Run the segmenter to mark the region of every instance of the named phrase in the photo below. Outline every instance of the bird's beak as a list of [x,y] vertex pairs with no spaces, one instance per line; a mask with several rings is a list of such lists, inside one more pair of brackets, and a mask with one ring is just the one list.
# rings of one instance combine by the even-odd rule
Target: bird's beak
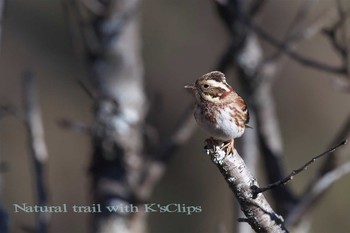
[[196,89],[194,84],[192,84],[184,86],[185,89],[195,90]]

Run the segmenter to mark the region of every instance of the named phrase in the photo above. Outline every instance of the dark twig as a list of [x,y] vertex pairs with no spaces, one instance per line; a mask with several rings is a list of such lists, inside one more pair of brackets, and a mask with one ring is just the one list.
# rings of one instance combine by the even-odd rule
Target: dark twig
[[245,222],[248,223],[249,219],[245,218],[238,218],[237,221],[241,223]]
[[196,127],[195,121],[193,117],[193,106],[191,103],[191,105],[187,107],[183,115],[183,116],[179,118],[181,119],[171,136],[166,142],[162,143],[163,146],[160,149],[157,154],[156,157],[157,160],[166,161],[168,161],[177,149],[186,143],[189,139],[193,133],[197,126]]
[[299,64],[322,71],[323,71],[335,74],[342,75],[346,74],[346,69],[342,66],[335,66],[320,62],[317,61],[306,57],[300,54],[295,52],[283,43],[279,41],[270,35],[258,26],[252,22],[248,20],[245,20],[245,24],[251,28],[255,33],[270,44],[282,51],[291,58],[298,62]]
[[[286,39],[284,43],[286,48],[291,49],[289,50],[294,50],[296,46],[297,45],[301,42],[314,37],[317,34],[321,32],[325,27],[327,25],[334,21],[335,21],[336,16],[337,12],[334,8],[329,9],[320,15],[314,20],[309,24],[304,27],[300,28],[296,26],[294,26],[295,30],[292,30],[293,27],[290,27],[286,34]],[[281,60],[281,56],[285,53],[281,50],[278,50],[270,56],[265,59],[263,63],[263,64],[267,64],[271,62],[273,62],[277,60]]]
[[273,183],[261,188],[256,186],[254,186],[252,190],[253,192],[253,196],[257,197],[258,194],[272,189],[285,184],[294,178],[294,176],[307,169],[309,165],[310,165],[323,156],[329,154],[333,152],[338,148],[346,144],[347,142],[347,140],[345,140],[343,141],[334,147],[314,157],[302,166],[299,168],[294,170],[286,177],[285,178],[274,183]]
[[[317,187],[322,180],[322,185],[328,182],[328,181],[323,178],[327,177],[331,177],[328,175],[338,170],[344,165],[339,165],[339,155],[338,151],[334,151],[332,156],[328,156],[323,163],[323,164],[316,175],[309,183],[309,184],[301,196],[298,203],[291,209],[286,217],[288,224],[294,226],[299,224],[306,219],[305,215],[310,214],[317,202],[321,200],[321,198],[334,182],[329,182],[328,186],[323,186],[322,190]],[[350,115],[340,127],[340,130],[330,144],[333,145],[337,142],[341,141],[348,137],[350,133]]]
[[15,108],[11,106],[3,105],[5,106],[0,106],[0,119],[7,116],[12,115],[17,116],[18,114]]
[[[344,140],[349,137],[350,133],[350,114],[345,121],[341,126],[339,131],[333,140],[332,139],[331,145],[333,145],[340,141]],[[339,165],[339,159],[328,157],[324,162],[315,178],[315,179],[319,179],[321,177],[325,174],[334,169]],[[309,188],[312,186],[315,180],[313,180],[310,184]]]
[[[44,131],[40,108],[38,101],[36,88],[35,87],[33,74],[26,72],[23,76],[23,99],[25,111],[25,122],[28,133],[29,141],[29,145],[34,166],[35,180],[37,200],[38,205],[47,205],[47,190],[45,182],[45,178],[44,169],[48,156],[46,145],[44,139]],[[40,212],[37,216],[37,224],[36,228],[38,233],[48,233],[48,225],[49,217],[48,213],[44,213]]]
[[286,224],[289,226],[295,226],[296,224],[309,208],[310,207],[310,203],[314,203],[314,200],[318,199],[323,193],[337,181],[341,178],[350,173],[350,162],[348,162],[339,166],[333,170],[327,173],[322,177],[316,181],[311,189],[300,199],[301,201],[291,211],[286,218]]
[[70,130],[73,131],[80,133],[89,134],[87,135],[92,135],[94,131],[91,127],[83,123],[66,119],[65,120],[64,118],[57,121],[58,125],[64,129]]
[[249,15],[252,17],[256,16],[256,14],[258,14],[261,10],[262,8],[266,3],[268,1],[264,0],[254,0],[254,1],[251,5],[249,9]]
[[[324,29],[323,31],[325,35],[326,35],[334,49],[340,56],[344,64],[344,67],[347,63],[348,57],[348,52],[346,47],[346,43],[344,39],[346,37],[344,34],[346,19],[348,16],[347,14],[350,12],[344,12],[340,5],[339,1],[337,1],[337,6],[338,20],[329,28]],[[341,37],[342,41],[341,42],[339,38],[338,40],[339,30],[341,33]]]
[[286,34],[287,36],[288,37],[291,32],[297,31],[302,25],[302,24],[305,20],[309,14],[311,10],[314,5],[318,0],[304,0],[306,1],[302,1],[297,12],[294,17],[293,20],[288,27]]
[[88,96],[93,100],[95,100],[97,97],[97,95],[95,91],[90,88],[85,84],[83,80],[78,79],[78,83],[79,85],[82,89],[87,95]]

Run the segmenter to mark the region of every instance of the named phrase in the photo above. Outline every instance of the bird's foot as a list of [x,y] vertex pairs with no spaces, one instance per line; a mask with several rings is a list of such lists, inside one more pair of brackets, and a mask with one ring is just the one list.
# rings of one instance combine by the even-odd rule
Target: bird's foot
[[234,149],[235,151],[234,144],[234,139],[229,140],[231,141],[224,142],[224,144],[222,148],[222,149],[226,149],[226,151],[227,155],[232,154],[234,154]]

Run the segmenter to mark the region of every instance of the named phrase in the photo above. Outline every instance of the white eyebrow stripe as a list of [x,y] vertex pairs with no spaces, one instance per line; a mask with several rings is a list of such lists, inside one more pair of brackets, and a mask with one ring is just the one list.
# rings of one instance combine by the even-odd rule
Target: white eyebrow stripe
[[224,89],[226,91],[230,91],[230,89],[223,83],[218,82],[213,80],[207,80],[208,85],[214,87],[218,87]]

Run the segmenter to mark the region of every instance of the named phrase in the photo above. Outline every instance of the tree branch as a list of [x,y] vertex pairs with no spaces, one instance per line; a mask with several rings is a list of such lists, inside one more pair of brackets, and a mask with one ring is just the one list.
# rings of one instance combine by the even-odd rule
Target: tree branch
[[[45,182],[45,177],[44,173],[45,164],[48,158],[48,154],[47,149],[44,138],[44,128],[43,126],[40,108],[37,97],[37,92],[35,87],[33,74],[28,72],[23,75],[23,100],[25,111],[25,123],[28,133],[28,137],[32,160],[34,165],[34,174],[36,189],[36,193],[37,201],[38,205],[43,206],[47,205],[47,190]],[[38,233],[47,233],[48,231],[49,214],[47,213],[41,212],[37,214],[37,224],[36,229]]]
[[[267,175],[270,182],[281,179],[285,177],[283,171],[281,159],[282,157],[282,143],[278,124],[278,120],[275,113],[274,102],[271,93],[272,78],[276,73],[277,64],[273,63],[263,63],[263,53],[260,45],[253,31],[250,31],[248,27],[231,26],[232,29],[239,30],[241,32],[231,32],[232,41],[240,41],[230,45],[230,49],[226,51],[219,64],[219,68],[223,69],[227,69],[228,65],[234,64],[237,68],[237,73],[243,86],[248,106],[249,106],[251,115],[256,117],[259,143],[263,153]],[[274,201],[279,204],[277,205],[279,212],[284,213],[296,202],[293,194],[287,186],[282,186],[278,189],[273,190]],[[226,22],[229,18],[231,24],[241,24],[243,18],[231,17],[226,16]],[[223,2],[218,2],[219,8],[223,12],[230,12],[234,10],[224,10],[221,8],[229,8],[232,6]],[[238,35],[242,38],[237,38]]]
[[254,196],[255,196],[260,193],[264,192],[285,184],[290,181],[297,175],[308,168],[309,166],[317,160],[325,155],[329,154],[333,152],[338,148],[346,144],[347,142],[347,140],[345,140],[343,141],[334,147],[314,157],[302,166],[299,168],[294,170],[287,176],[285,178],[268,185],[264,187],[258,188],[260,187],[253,187],[253,192]]
[[[307,214],[311,212],[314,208],[315,204],[318,202],[328,189],[332,183],[332,181],[327,188],[322,189],[317,192],[314,192],[313,195],[309,195],[315,188],[319,181],[329,174],[338,169],[339,165],[339,157],[337,153],[333,151],[333,156],[327,157],[323,164],[316,175],[309,183],[309,184],[303,193],[297,204],[290,211],[287,216],[289,226],[296,226],[300,224]],[[343,140],[349,136],[350,132],[350,115],[345,122],[340,128],[339,133],[335,137],[332,142],[333,146],[337,142]]]
[[[245,163],[247,167],[251,172],[252,176],[256,177],[258,172],[259,154],[259,145],[258,140],[257,130],[255,130],[257,127],[256,121],[256,117],[254,113],[250,113],[250,118],[249,125],[254,129],[252,130],[246,130],[241,139],[241,143],[237,143],[238,149],[241,153]],[[233,227],[234,232],[241,233],[250,233],[254,230],[247,224],[239,224],[235,223]],[[237,205],[235,200],[233,203],[234,215],[239,218],[243,218],[244,214],[241,209],[239,205]]]
[[[311,38],[318,34],[328,25],[336,20],[337,12],[335,8],[330,8],[325,12],[316,17],[311,23],[303,27],[297,26],[297,24],[301,24],[300,17],[295,17],[296,22],[292,23],[296,26],[290,26],[286,34],[286,38],[284,44],[289,50],[295,50],[297,45],[301,42]],[[270,56],[264,59],[263,65],[264,64],[270,63],[277,60],[282,58],[280,57],[285,53],[281,50],[278,50]],[[314,0],[310,0],[307,2],[314,2]],[[306,4],[306,2],[303,3]],[[303,18],[306,16],[302,17]]]
[[258,186],[256,179],[252,176],[241,157],[235,149],[233,154],[227,154],[220,144],[216,144],[212,142],[207,142],[205,149],[211,160],[218,168],[224,177],[230,188],[236,197],[246,217],[244,221],[248,222],[253,229],[257,232],[269,232],[273,233],[284,232],[289,232],[284,226],[283,219],[275,213],[263,195],[261,194],[254,198],[251,191],[253,186]]
[[335,66],[313,60],[295,52],[283,43],[279,41],[267,33],[262,29],[251,21],[245,20],[245,24],[251,28],[257,35],[275,47],[280,50],[285,54],[296,61],[300,64],[317,70],[335,74],[342,75],[346,74],[346,69],[342,66]]
[[291,210],[286,219],[286,225],[291,226],[295,226],[300,219],[310,207],[310,203],[314,203],[314,200],[317,199],[337,181],[341,178],[350,173],[350,161],[344,164],[327,173],[322,177],[315,182],[313,186],[303,197],[296,207]]
[[177,150],[189,140],[197,126],[193,117],[193,107],[191,104],[184,112],[179,122],[171,135],[166,141],[162,142],[154,157],[150,159],[144,169],[141,181],[137,192],[138,198],[141,202],[148,200],[150,197],[154,187],[159,180],[160,180],[164,173],[166,166]]
[[59,120],[58,119],[57,124],[64,129],[65,129],[73,131],[80,133],[86,134],[92,136],[95,130],[85,124],[80,122],[74,121],[67,119],[63,118]]
[[[138,204],[136,199],[138,187],[145,162],[143,134],[143,127],[147,110],[147,99],[144,92],[143,65],[141,57],[139,23],[139,4],[142,0],[113,0],[109,1],[87,0],[68,1],[69,10],[73,11],[73,16],[84,44],[84,53],[94,90],[87,91],[94,100],[94,114],[95,120],[93,126],[93,153],[90,170],[92,176],[91,183],[91,189],[94,203],[100,203],[102,207],[117,204]],[[123,233],[142,233],[146,231],[145,214],[139,213],[131,218],[131,213],[121,215],[117,213],[105,212],[101,214],[93,214],[93,232],[102,233],[114,232]],[[84,131],[88,128],[75,125],[79,129]]]

